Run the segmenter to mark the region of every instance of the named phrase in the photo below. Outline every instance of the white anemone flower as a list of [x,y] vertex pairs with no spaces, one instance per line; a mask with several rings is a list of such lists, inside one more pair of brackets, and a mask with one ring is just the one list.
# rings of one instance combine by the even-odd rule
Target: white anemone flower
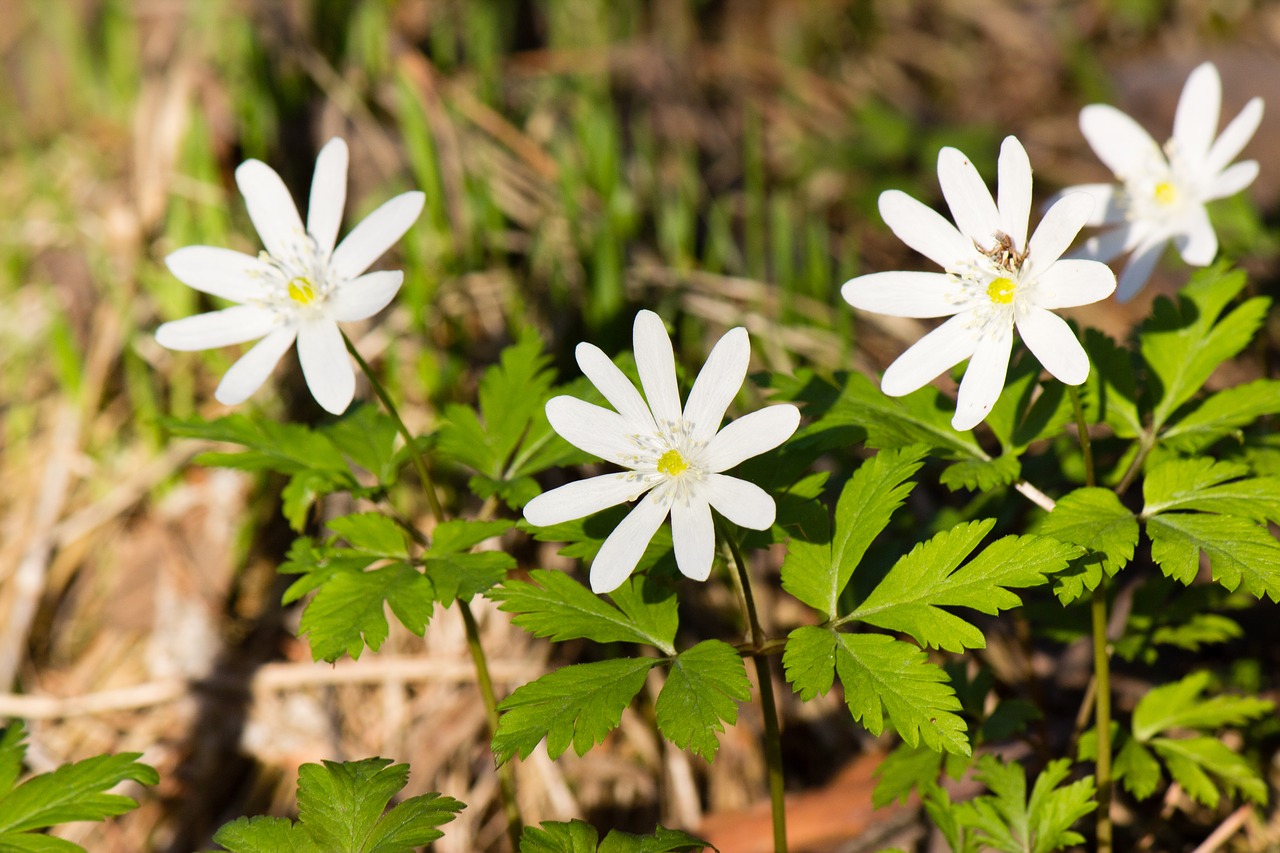
[[403,193],[382,204],[335,246],[345,204],[348,150],[344,140],[335,137],[319,152],[312,183],[306,228],[280,175],[261,161],[249,160],[237,167],[236,179],[252,221],[266,249],[256,257],[225,248],[195,245],[177,250],[165,259],[174,276],[194,289],[238,304],[232,307],[165,323],[156,330],[156,341],[170,349],[192,351],[262,339],[230,367],[214,394],[222,404],[239,404],[256,391],[296,339],[303,374],[313,396],[324,409],[337,415],[346,410],[354,396],[355,374],[337,323],[367,319],[386,307],[403,283],[403,271],[364,272],[417,220],[425,200],[422,192]]
[[1078,385],[1088,377],[1089,359],[1066,322],[1051,311],[1100,301],[1115,290],[1115,276],[1107,266],[1097,261],[1059,259],[1088,219],[1093,202],[1090,195],[1077,192],[1063,197],[1049,209],[1028,241],[1027,237],[1033,174],[1024,148],[1012,135],[1004,140],[998,161],[998,202],[993,199],[974,166],[958,149],[942,148],[938,159],[939,182],[956,224],[904,193],[892,189],[881,194],[878,207],[885,222],[902,241],[944,268],[945,272],[882,272],[859,276],[842,285],[842,295],[854,308],[893,316],[919,318],[951,317],[904,352],[884,373],[881,386],[886,395],[901,396],[916,390],[966,358],[970,360],[960,386],[952,426],[961,431],[973,428],[985,418],[1003,390],[1015,326],[1024,343],[1051,374],[1066,384]]
[[781,444],[796,431],[800,415],[795,405],[772,405],[720,427],[724,414],[743,383],[751,353],[746,329],[731,329],[715,345],[681,409],[672,344],[657,314],[646,310],[637,314],[633,329],[634,351],[644,396],[597,346],[581,342],[575,351],[579,366],[616,412],[566,395],[549,400],[545,411],[553,428],[571,444],[629,470],[570,483],[538,496],[526,505],[524,515],[531,524],[546,526],[576,519],[627,501],[640,501],[604,542],[590,569],[590,585],[597,594],[614,590],[632,573],[653,535],[670,514],[676,563],[685,576],[704,581],[709,575],[716,547],[712,508],[736,525],[757,530],[769,529],[777,512],[773,498],[757,485],[721,472]]
[[1079,125],[1091,148],[1122,183],[1079,185],[1066,191],[1087,191],[1097,200],[1089,225],[1117,226],[1087,241],[1080,255],[1108,262],[1126,252],[1132,253],[1119,279],[1118,299],[1127,301],[1145,284],[1169,241],[1174,242],[1186,264],[1204,267],[1214,259],[1219,244],[1205,207],[1207,202],[1233,195],[1251,184],[1260,170],[1256,161],[1232,163],[1252,137],[1263,115],[1263,99],[1254,97],[1215,139],[1221,107],[1221,81],[1216,67],[1207,61],[1196,68],[1187,79],[1176,109],[1172,138],[1162,148],[1135,120],[1112,106],[1097,104],[1082,109]]

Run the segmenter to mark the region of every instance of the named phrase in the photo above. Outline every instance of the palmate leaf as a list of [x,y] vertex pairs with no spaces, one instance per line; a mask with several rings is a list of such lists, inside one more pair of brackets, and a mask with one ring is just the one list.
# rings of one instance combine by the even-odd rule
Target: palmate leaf
[[471,600],[475,595],[487,592],[505,579],[507,572],[516,566],[515,558],[504,550],[483,550],[472,553],[472,548],[511,529],[514,525],[512,521],[499,519],[490,521],[454,520],[444,522],[433,528],[430,545],[423,556],[424,572],[431,582],[436,601],[443,607],[450,607],[455,599]]
[[1163,778],[1163,773],[1159,762],[1148,748],[1132,738],[1126,738],[1115,757],[1113,764],[1113,779],[1123,783],[1126,790],[1139,800],[1147,799],[1155,792]]
[[1142,515],[1149,516],[1173,510],[1194,510],[1240,516],[1259,522],[1280,521],[1280,477],[1249,477],[1249,467],[1240,463],[1217,461],[1204,457],[1173,459],[1151,468],[1144,481],[1143,490],[1145,503]]
[[836,615],[838,599],[870,544],[884,528],[915,485],[907,481],[920,467],[927,448],[918,445],[900,450],[882,451],[862,464],[843,489],[836,506],[834,535],[827,539],[818,537],[816,542],[793,537],[781,570],[783,589],[830,618]]
[[867,432],[866,446],[885,450],[922,444],[940,451],[943,457],[956,459],[975,459],[985,461],[990,459],[970,431],[959,432],[949,425],[955,405],[944,398],[938,390],[928,385],[904,397],[892,398],[882,393],[870,379],[857,373],[847,375],[845,389],[818,423],[828,428],[845,424],[861,427]]
[[384,608],[388,606],[407,629],[421,637],[433,612],[436,595],[431,581],[412,565],[396,562],[374,570],[338,572],[321,585],[313,600],[307,605],[299,624],[299,633],[308,637],[314,659],[332,662],[345,654],[357,660],[366,646],[376,651],[390,634]]
[[711,846],[709,843],[681,831],[667,829],[659,825],[654,835],[642,836],[613,829],[597,847],[598,832],[592,825],[575,820],[567,822],[543,822],[538,828],[525,826],[520,841],[520,853],[685,853],[695,853]]
[[498,706],[502,713],[492,744],[492,749],[500,765],[516,754],[525,759],[542,739],[546,737],[548,754],[553,760],[572,745],[579,756],[583,755],[620,723],[622,713],[642,687],[648,671],[660,662],[656,659],[623,658],[567,666],[547,674],[518,688]]
[[317,430],[353,462],[375,476],[380,485],[389,485],[395,481],[399,465],[396,449],[398,433],[395,422],[373,405],[357,404],[336,421],[321,425]]
[[1138,408],[1138,396],[1133,357],[1129,350],[1121,347],[1103,332],[1091,328],[1085,330],[1083,342],[1092,367],[1086,382],[1084,394],[1090,420],[1108,424],[1119,438],[1135,438],[1143,432],[1142,416]]
[[1222,317],[1224,309],[1246,284],[1246,275],[1241,271],[1228,272],[1225,264],[1219,264],[1197,273],[1179,294],[1176,303],[1166,298],[1157,298],[1149,319],[1142,325],[1141,353],[1159,383],[1160,397],[1152,406],[1152,423],[1157,430],[1164,425],[1176,409],[1197,393],[1219,364],[1236,355],[1247,345],[1263,321],[1270,301],[1262,296],[1249,299]]
[[1165,448],[1184,453],[1195,453],[1203,450],[1229,434],[1235,433],[1264,416],[1280,413],[1280,380],[1261,379],[1220,391],[1208,397],[1196,408],[1164,431],[1160,440]]
[[1154,738],[1150,743],[1151,748],[1162,758],[1172,777],[1196,801],[1211,808],[1218,806],[1223,789],[1231,793],[1238,792],[1257,803],[1264,803],[1267,798],[1267,785],[1254,768],[1243,758],[1215,737],[1204,736],[1178,739]]
[[1069,828],[1078,820],[1095,809],[1093,777],[1086,777],[1063,787],[1058,787],[1070,775],[1071,763],[1069,759],[1060,759],[1050,762],[1037,778],[1029,799],[1026,794],[1026,780],[1023,768],[1017,763],[1007,764],[994,756],[986,755],[979,759],[979,772],[976,777],[993,792],[957,806],[962,823],[973,828],[980,841],[992,848],[1009,853],[1045,853],[1083,842],[1083,837]]
[[356,485],[341,451],[325,436],[305,426],[251,418],[245,415],[235,414],[209,421],[198,419],[165,421],[165,426],[175,436],[198,438],[240,445],[244,451],[234,453],[212,452],[196,456],[197,463],[255,471],[268,470],[290,475],[303,471],[324,471]]
[[1241,585],[1256,598],[1267,597],[1280,602],[1280,545],[1266,528],[1240,517],[1177,512],[1161,514],[1147,520],[1147,531],[1152,543],[1152,557],[1166,575],[1189,585],[1198,571],[1201,551],[1208,556],[1214,579],[1231,592]]
[[1134,738],[1142,743],[1173,728],[1185,728],[1207,730],[1227,726],[1241,725],[1274,711],[1274,702],[1246,696],[1218,696],[1207,699],[1200,698],[1210,681],[1210,673],[1201,671],[1190,675],[1176,682],[1151,688],[1135,707],[1132,721]]
[[882,581],[846,619],[863,621],[887,629],[909,633],[919,644],[959,652],[969,648],[985,648],[985,640],[979,628],[941,607],[966,607],[990,614],[1021,605],[1021,599],[1009,589],[1042,585],[1050,574],[1066,568],[1068,560],[1081,554],[1078,547],[1040,536],[1008,536],[998,540],[960,567],[995,525],[994,519],[959,524],[920,544],[896,562]]
[[838,673],[844,689],[845,701],[854,719],[860,721],[872,734],[879,735],[884,730],[885,714],[903,740],[913,747],[922,742],[931,748],[968,756],[971,751],[964,720],[955,713],[961,706],[942,669],[931,663],[919,648],[885,635],[841,633],[821,627],[805,626],[790,632],[782,661],[789,681],[805,701],[829,691]]
[[937,781],[943,767],[943,754],[924,747],[911,747],[904,743],[898,745],[887,755],[874,772],[877,781],[872,798],[873,806],[878,809],[894,801],[904,803],[910,794]]
[[[501,611],[517,614],[512,622],[534,635],[558,642],[573,639],[590,639],[598,643],[629,642],[655,646],[668,655],[675,655],[673,643],[677,625],[674,618],[666,618],[659,632],[652,630],[650,626],[638,623],[616,606],[611,605],[564,572],[532,569],[529,582],[512,579],[490,592],[487,597],[499,603]],[[629,589],[638,586],[648,579],[633,575],[625,584]],[[674,604],[674,597],[668,595],[667,599]],[[676,616],[673,607],[668,609]]]
[[155,785],[160,778],[154,769],[138,762],[139,753],[94,756],[81,761],[65,764],[52,771],[34,776],[20,783],[18,779],[26,749],[24,741],[25,729],[19,720],[0,730],[0,850],[69,853],[85,853],[80,845],[43,834],[43,830],[60,824],[79,821],[98,821],[126,813],[137,806],[136,800],[124,795],[105,792],[127,779],[146,785]]
[[750,698],[750,685],[742,658],[732,646],[717,640],[706,640],[682,652],[672,660],[670,671],[656,702],[655,710],[659,730],[678,747],[691,750],[709,761],[714,759],[719,746],[716,733],[724,731],[725,724],[733,725],[737,718],[737,704]]
[[283,818],[243,818],[221,827],[213,839],[232,853],[408,853],[443,836],[437,827],[454,819],[463,804],[451,798],[432,793],[410,798],[387,810],[388,803],[407,784],[409,769],[405,764],[392,765],[389,759],[377,758],[345,763],[304,764],[300,767],[298,792],[299,820],[295,823]]
[[1107,576],[1113,576],[1132,559],[1139,537],[1139,527],[1136,519],[1111,490],[1100,488],[1081,488],[1063,496],[1049,515],[1045,517],[1037,532],[1045,536],[1082,547],[1088,553],[1076,562],[1080,571],[1058,575],[1055,592],[1064,604],[1076,599],[1086,590],[1096,589],[1105,571]]

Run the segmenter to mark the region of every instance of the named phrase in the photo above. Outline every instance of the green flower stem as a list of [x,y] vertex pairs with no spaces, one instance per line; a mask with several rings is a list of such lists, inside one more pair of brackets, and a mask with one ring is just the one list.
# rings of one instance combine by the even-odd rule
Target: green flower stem
[[[1107,576],[1104,571],[1098,586],[1092,593],[1091,604],[1092,637],[1094,649],[1094,718],[1096,738],[1096,754],[1095,767],[1098,804],[1096,824],[1097,853],[1111,853],[1113,846],[1113,828],[1110,814],[1112,793],[1111,762],[1111,695],[1109,671],[1107,588]],[[1095,468],[1087,422],[1078,389],[1074,386],[1067,386],[1074,410],[1079,440],[1084,460],[1086,485],[1093,488],[1096,484]]]
[[[347,348],[369,381],[374,392],[393,421],[410,451],[410,455],[419,476],[433,516],[437,523],[443,523],[447,518],[429,474],[425,458],[382,384],[344,332],[343,337]],[[499,719],[496,695],[479,633],[478,625],[468,602],[458,597],[456,602],[463,619],[468,647],[471,655],[486,713],[490,739],[496,734]],[[523,823],[515,792],[514,768],[509,762],[498,766],[499,789],[507,822],[507,832],[512,851],[518,850]]]
[[735,539],[717,522],[717,527],[722,539],[726,544],[736,567],[736,579],[741,593],[748,622],[750,653],[757,671],[764,724],[765,748],[771,804],[774,847],[775,853],[787,853],[785,791],[778,715],[773,689],[771,657],[762,647],[765,641],[752,591],[749,574],[743,555]]

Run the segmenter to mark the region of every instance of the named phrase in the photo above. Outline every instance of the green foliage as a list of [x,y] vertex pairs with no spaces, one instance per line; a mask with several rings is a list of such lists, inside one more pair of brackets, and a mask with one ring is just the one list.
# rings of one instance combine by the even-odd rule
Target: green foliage
[[1047,853],[1084,841],[1083,837],[1069,828],[1078,820],[1095,809],[1093,776],[1062,786],[1070,774],[1071,764],[1067,758],[1051,761],[1036,779],[1031,795],[1027,798],[1025,770],[1018,763],[1006,763],[994,756],[986,755],[979,759],[977,778],[993,792],[956,806],[961,823],[972,828],[978,840],[985,846],[1008,853]]
[[1100,488],[1081,488],[1063,496],[1042,523],[1038,532],[1043,535],[1084,548],[1087,554],[1075,563],[1076,571],[1058,576],[1055,591],[1064,605],[1076,599],[1086,590],[1096,589],[1104,573],[1112,577],[1132,559],[1139,536],[1139,526],[1132,513],[1124,507],[1112,491]]
[[680,853],[700,851],[712,845],[682,831],[667,829],[659,825],[654,835],[644,836],[613,830],[597,846],[598,832],[592,825],[577,820],[566,822],[544,822],[538,827],[525,826],[520,839],[520,853]]
[[906,744],[898,744],[884,759],[875,770],[877,781],[873,794],[873,806],[878,809],[894,801],[904,802],[913,791],[924,789],[938,780],[943,768],[943,754],[926,747],[912,747]]
[[620,723],[622,713],[642,687],[648,671],[660,662],[655,659],[622,658],[562,667],[518,688],[498,706],[502,714],[491,746],[499,764],[504,763],[514,755],[526,758],[542,739],[546,738],[548,755],[554,759],[572,745],[580,757]]
[[1164,431],[1160,441],[1164,448],[1184,453],[1199,453],[1227,435],[1240,435],[1240,430],[1264,416],[1280,413],[1280,380],[1260,379],[1245,384],[1227,388],[1208,397],[1184,417]]
[[0,730],[0,851],[7,853],[84,853],[84,848],[77,844],[44,834],[43,830],[65,823],[84,821],[99,821],[126,813],[138,805],[131,797],[105,792],[128,779],[144,785],[155,785],[160,779],[155,770],[137,761],[141,753],[94,756],[81,761],[65,764],[52,771],[18,781],[26,751],[24,726],[19,720]]
[[879,449],[893,449],[921,445],[934,449],[941,457],[949,459],[991,461],[970,431],[959,432],[951,427],[950,422],[954,407],[937,389],[927,385],[918,391],[900,398],[887,397],[868,377],[854,373],[844,377],[845,384],[840,394],[820,421],[821,426],[829,428],[844,424],[857,426],[866,431],[866,446]]
[[303,764],[299,770],[298,794],[299,818],[296,823],[284,818],[242,818],[221,827],[213,840],[231,853],[408,853],[443,836],[437,827],[452,820],[465,805],[454,799],[433,793],[413,797],[387,809],[390,802],[408,783],[409,765],[392,763],[389,759],[374,758],[344,763]]
[[499,363],[486,370],[479,383],[478,409],[455,403],[444,408],[445,421],[439,427],[437,448],[442,456],[471,468],[477,473],[468,481],[470,490],[483,499],[496,495],[513,509],[522,506],[541,492],[532,475],[548,468],[576,460],[581,454],[553,431],[543,411],[555,379],[540,339],[530,330],[520,340],[502,352]]
[[743,660],[732,646],[717,640],[706,640],[679,654],[672,660],[669,674],[656,702],[655,710],[658,726],[662,734],[682,749],[689,749],[708,760],[713,760],[719,746],[716,733],[724,731],[724,724],[734,725],[737,718],[737,704],[750,698],[750,687]]
[[1119,438],[1136,438],[1143,433],[1143,419],[1138,407],[1138,395],[1134,359],[1129,350],[1121,348],[1107,335],[1095,329],[1085,329],[1083,344],[1090,359],[1091,369],[1085,385],[1085,398],[1089,415],[1095,422],[1107,424]]

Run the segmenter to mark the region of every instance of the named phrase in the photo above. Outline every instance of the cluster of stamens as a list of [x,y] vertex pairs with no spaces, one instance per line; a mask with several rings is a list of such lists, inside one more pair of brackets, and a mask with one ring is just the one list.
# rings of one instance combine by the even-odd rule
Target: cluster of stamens
[[324,301],[331,289],[327,280],[325,265],[314,240],[309,234],[303,233],[292,242],[289,254],[283,258],[262,251],[258,258],[271,267],[274,274],[270,276],[276,283],[277,290],[274,299],[280,307],[287,310],[312,307]]
[[658,497],[668,503],[686,500],[690,486],[702,480],[706,472],[697,464],[698,455],[707,443],[690,439],[691,425],[684,422],[660,422],[657,433],[639,433],[628,436],[638,452],[622,461],[633,470],[623,475],[637,483],[641,490],[653,488]]

